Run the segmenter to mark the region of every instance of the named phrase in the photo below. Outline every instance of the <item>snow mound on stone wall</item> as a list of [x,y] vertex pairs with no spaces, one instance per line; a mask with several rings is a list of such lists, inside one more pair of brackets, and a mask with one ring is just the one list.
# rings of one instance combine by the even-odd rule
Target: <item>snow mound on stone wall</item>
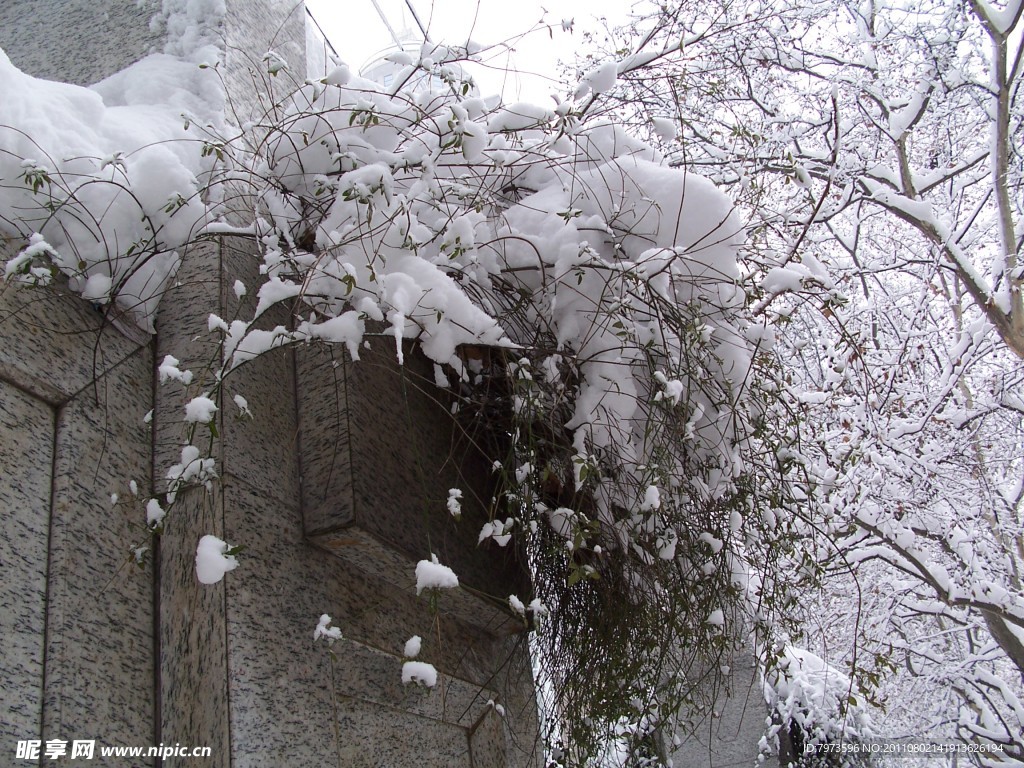
[[[42,80],[23,73],[0,50],[0,79],[4,84],[4,103],[0,126],[0,227],[8,235],[29,240],[41,254],[44,242],[55,267],[69,279],[70,287],[98,305],[114,301],[140,325],[151,331],[158,300],[178,268],[181,247],[195,236],[207,210],[199,195],[213,161],[203,153],[208,126],[220,125],[220,87],[214,71],[163,53],[151,56],[90,88]],[[7,269],[7,275],[42,283],[50,277],[30,255]]]

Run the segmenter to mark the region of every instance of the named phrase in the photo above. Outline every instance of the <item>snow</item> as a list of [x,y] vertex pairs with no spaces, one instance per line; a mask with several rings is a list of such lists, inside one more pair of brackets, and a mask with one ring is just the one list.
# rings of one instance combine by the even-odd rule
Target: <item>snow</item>
[[438,675],[436,668],[432,665],[428,663],[415,661],[407,661],[403,663],[402,672],[402,680],[403,684],[417,684],[428,688],[436,687]]
[[612,89],[616,83],[618,72],[618,62],[614,60],[608,60],[598,65],[583,76],[580,84],[575,93],[576,98],[580,98],[588,93],[599,95]]
[[158,367],[158,373],[159,383],[164,384],[170,380],[174,380],[179,381],[186,386],[191,383],[192,377],[192,373],[187,370],[183,371],[178,368],[179,364],[179,360],[171,355],[166,355],[161,363]]
[[661,140],[666,142],[675,140],[678,134],[678,122],[673,119],[661,117],[653,117],[652,122],[656,134]]
[[[661,165],[657,153],[609,122],[598,122],[552,138],[554,112],[522,102],[489,110],[481,100],[440,99],[428,106],[383,92],[341,67],[295,96],[284,134],[267,145],[266,168],[258,169],[259,179],[274,182],[260,194],[253,224],[231,228],[249,231],[266,247],[256,316],[305,295],[316,310],[291,330],[256,328],[250,318],[210,319],[210,330],[223,334],[224,374],[274,346],[316,340],[345,345],[356,361],[369,319],[386,321],[395,340],[396,359],[404,361],[404,340],[418,337],[421,350],[435,363],[462,371],[459,345],[514,346],[487,296],[495,277],[515,273],[525,293],[549,308],[558,344],[580,359],[580,386],[569,422],[581,455],[618,445],[628,456],[643,449],[640,402],[652,384],[640,361],[647,341],[664,340],[670,360],[677,342],[656,324],[607,316],[606,306],[626,290],[632,273],[648,280],[656,300],[684,304],[710,291],[723,312],[741,307],[743,296],[735,287],[740,229],[727,198],[704,179]],[[205,209],[195,197],[205,166],[185,164],[185,149],[173,142],[180,120],[166,130],[157,112],[142,123],[167,139],[161,146],[179,159],[176,167],[113,143],[95,154],[111,159],[104,172],[129,176],[141,161],[150,180],[186,180],[178,191],[185,202],[163,217],[158,239],[173,235],[167,242],[146,242],[170,260],[160,276],[148,272],[161,258],[112,263],[106,252],[89,255],[81,288],[97,301],[125,300],[151,320],[156,300],[177,267],[177,248],[194,232],[229,226],[220,220],[207,229]],[[460,159],[508,168],[525,158],[524,182],[538,191],[491,217],[471,201],[489,177],[455,176],[447,168],[446,141],[462,141]],[[152,59],[142,68],[104,85],[105,98],[129,104],[157,100],[145,87],[146,73],[175,99],[184,98],[158,77],[162,67],[178,72],[170,60]],[[717,321],[721,377],[743,381],[751,361],[743,340]],[[656,396],[678,406],[694,387],[668,368],[654,376],[662,389]],[[302,209],[321,212],[302,225],[314,233],[320,255],[288,253]],[[181,22],[182,40],[201,37],[193,11],[220,7],[176,3],[165,9]],[[584,79],[596,93],[614,85],[617,66],[604,61]],[[118,279],[128,272],[154,289],[151,302],[139,303]],[[134,191],[145,207],[165,206],[172,193],[149,184]],[[101,123],[110,107],[71,88],[68,98],[91,99],[78,112],[91,110],[90,123]],[[186,408],[190,423],[208,423],[215,413],[211,404],[196,398]],[[160,380],[188,383],[192,376],[169,357],[160,366]],[[42,255],[65,244],[44,231],[28,245]],[[696,401],[702,421],[694,420],[691,435],[710,424],[715,414]],[[488,534],[499,544],[508,544],[511,529],[506,520]],[[431,48],[429,57],[444,61],[455,49]],[[540,266],[549,277],[539,285],[529,274]],[[459,497],[449,496],[448,511],[457,515]],[[121,230],[102,241],[133,239]],[[236,280],[235,296],[246,295],[247,286]],[[293,257],[301,279],[285,263]],[[638,317],[650,311],[638,304]]]
[[478,537],[478,543],[482,543],[486,540],[490,539],[500,547],[505,547],[510,543],[515,526],[515,520],[511,517],[503,521],[496,519],[484,524]]
[[544,126],[553,120],[554,115],[550,110],[531,104],[523,102],[519,102],[499,109],[490,117],[487,123],[487,129],[488,133],[515,132]]
[[509,605],[513,612],[523,617],[526,615],[526,605],[515,595],[510,595],[508,599]]
[[525,463],[515,469],[515,475],[516,483],[521,485],[525,482],[532,472],[532,465],[529,463]]
[[152,528],[160,525],[166,515],[166,511],[161,506],[157,499],[149,499],[146,506],[147,525]]
[[763,290],[772,295],[777,295],[786,292],[796,292],[801,290],[806,274],[801,272],[795,264],[787,267],[774,267],[768,270],[761,283]]
[[180,463],[171,466],[167,471],[166,477],[169,482],[168,487],[168,501],[173,502],[173,494],[182,486],[193,482],[202,483],[210,489],[212,480],[216,478],[215,461],[212,457],[203,458],[198,447],[191,445],[187,445],[182,448]]
[[246,398],[239,394],[235,394],[232,399],[239,411],[239,415],[251,418],[253,416],[249,408]]
[[431,560],[420,560],[415,568],[416,578],[416,592],[418,596],[425,589],[446,589],[457,588],[459,584],[458,578],[452,569],[439,563],[436,555],[431,555]]
[[110,301],[111,297],[112,281],[108,275],[97,272],[89,276],[81,290],[82,297],[88,301],[104,304]]
[[179,251],[195,232],[207,209],[197,196],[212,162],[201,155],[201,136],[186,129],[185,111],[199,122],[219,122],[220,102],[210,95],[221,91],[215,73],[163,54],[152,55],[90,89],[37,79],[20,72],[0,50],[0,78],[4,83],[4,125],[0,127],[0,178],[19,182],[0,185],[0,221],[16,225],[18,233],[28,241],[29,250],[9,262],[5,271],[9,279],[12,268],[25,270],[25,255],[36,261],[44,241],[48,258],[69,278],[71,289],[101,305],[113,299],[142,328],[152,331],[157,304],[180,263]]
[[233,555],[226,554],[230,548],[227,543],[213,535],[205,535],[200,539],[196,553],[196,572],[198,580],[203,584],[210,585],[220,582],[226,573],[236,568],[239,564]]
[[314,642],[320,639],[324,639],[330,644],[342,638],[342,633],[339,627],[330,627],[332,621],[331,616],[325,613],[320,616],[317,627],[314,629],[313,638]]
[[351,310],[337,317],[331,318],[315,324],[303,322],[293,336],[297,339],[318,339],[329,342],[345,344],[352,359],[359,361],[359,343],[362,339],[365,332],[365,323],[362,312]]
[[[840,737],[846,741],[870,737],[874,734],[870,718],[865,706],[850,695],[855,688],[850,678],[810,651],[792,646],[786,646],[776,668],[764,679],[764,696],[779,722],[786,723],[793,720],[800,724],[808,738],[820,742]],[[845,712],[845,718],[838,717],[840,712]]]
[[676,550],[679,540],[678,534],[673,530],[669,530],[657,538],[656,545],[657,552],[659,559],[670,561],[676,558]]
[[892,107],[890,111],[888,132],[892,139],[897,140],[901,139],[922,114],[928,95],[926,88],[922,86],[915,90],[905,103],[897,107]]
[[461,490],[456,488],[449,489],[446,505],[448,512],[453,518],[458,519],[461,517],[462,513],[461,501],[463,494]]
[[662,387],[662,391],[657,393],[655,397],[656,400],[667,399],[671,400],[673,405],[678,405],[685,392],[685,385],[680,379],[669,379],[662,371],[657,371],[653,374],[655,379]]
[[351,69],[346,65],[342,64],[331,69],[327,74],[323,80],[324,83],[336,86],[344,86],[351,80],[352,76]]
[[192,423],[209,423],[214,417],[217,407],[213,400],[206,396],[197,396],[189,401],[185,407],[185,421]]
[[419,635],[414,635],[405,643],[403,653],[404,657],[408,659],[415,659],[421,651],[422,639]]
[[1001,3],[1002,7],[997,6],[986,0],[978,0],[978,5],[985,17],[991,20],[994,27],[1000,34],[1005,35],[1010,32],[1015,23],[1020,17],[1022,0],[1009,0],[1005,3]]
[[724,543],[722,540],[717,538],[709,532],[702,532],[699,536],[699,540],[709,545],[713,554],[717,554],[722,550]]
[[219,58],[220,26],[224,21],[226,10],[225,0],[162,0],[160,13],[153,21],[153,26],[162,26],[166,31],[167,41],[165,45],[165,53],[192,60],[197,63],[205,61],[212,64]]
[[652,485],[645,488],[643,500],[640,505],[640,511],[648,511],[657,510],[661,505],[661,497],[659,489]]

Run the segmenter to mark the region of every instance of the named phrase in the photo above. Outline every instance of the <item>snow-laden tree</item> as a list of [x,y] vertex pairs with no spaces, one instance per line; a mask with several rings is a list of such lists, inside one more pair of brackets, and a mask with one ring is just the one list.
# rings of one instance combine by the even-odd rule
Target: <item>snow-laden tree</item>
[[777,327],[790,390],[814,430],[799,452],[814,478],[837,549],[821,554],[841,569],[854,564],[860,591],[819,635],[840,650],[842,636],[860,635],[859,659],[867,674],[891,679],[890,663],[906,671],[895,685],[880,684],[898,713],[919,712],[921,720],[903,719],[912,735],[923,728],[1005,748],[1003,754],[975,758],[983,762],[1024,761],[1024,582],[1024,386],[1024,308],[1022,296],[1024,106],[1020,92],[1024,29],[1020,2],[890,2],[775,3],[755,0],[734,3],[667,3],[602,45],[646,53],[643,69],[624,59],[617,89],[595,105],[665,138],[672,162],[700,169],[733,195],[752,227],[751,258],[759,264],[761,293],[750,309]]
[[[709,695],[734,646],[786,636],[793,571],[813,564],[793,533],[810,497],[798,426],[767,322],[751,313],[754,270],[744,263],[745,226],[728,197],[700,175],[667,165],[659,153],[612,122],[587,116],[593,97],[615,84],[616,64],[587,75],[576,96],[552,110],[527,104],[488,106],[450,64],[473,51],[427,44],[389,88],[360,79],[340,64],[319,80],[291,84],[285,63],[269,53],[254,80],[268,84],[263,118],[237,125],[213,111],[178,120],[179,102],[167,109],[131,99],[162,65],[146,60],[96,92],[32,79],[0,58],[9,103],[0,130],[0,226],[25,244],[5,268],[7,281],[33,284],[61,278],[120,322],[147,327],[182,257],[197,240],[228,235],[249,238],[262,263],[260,284],[233,286],[259,298],[253,316],[208,319],[219,352],[205,371],[186,370],[170,356],[159,365],[160,382],[176,380],[186,387],[181,461],[163,470],[167,491],[145,502],[146,521],[155,532],[173,524],[176,495],[216,481],[218,469],[210,451],[217,402],[245,373],[245,362],[282,344],[338,344],[355,362],[370,337],[392,344],[401,364],[410,338],[435,365],[437,384],[452,389],[459,418],[481,420],[494,438],[487,447],[503,479],[478,536],[484,548],[516,547],[533,571],[534,596],[494,596],[538,633],[543,690],[551,692],[551,735],[574,766],[614,754],[634,763],[656,758],[670,729],[710,708]],[[203,582],[242,577],[252,562],[209,535],[201,540],[196,563]],[[457,488],[437,514],[458,514]],[[215,63],[190,74],[217,78]],[[454,588],[458,576],[445,568],[444,585]],[[424,559],[425,571],[441,571],[443,564]],[[284,308],[288,323],[267,322]]]

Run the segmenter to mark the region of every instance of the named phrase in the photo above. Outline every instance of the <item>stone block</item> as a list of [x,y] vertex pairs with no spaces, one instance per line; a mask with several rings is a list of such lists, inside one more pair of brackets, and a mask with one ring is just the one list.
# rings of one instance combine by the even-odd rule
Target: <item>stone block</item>
[[[208,746],[213,751],[207,765],[216,768],[225,768],[231,764],[231,742],[228,706],[228,682],[227,635],[225,623],[225,584],[202,585],[195,576],[195,556],[198,540],[207,533],[224,538],[222,500],[217,487],[212,494],[199,487],[181,493],[167,521],[158,545],[159,665],[159,686],[157,694],[160,702],[159,741],[169,744]],[[184,758],[171,758],[161,763],[169,768],[187,767],[191,761]]]
[[[36,77],[84,85],[96,83],[147,55],[155,47],[162,50],[164,33],[158,26],[151,26],[151,20],[160,10],[160,0],[139,0],[135,2],[120,0],[5,0],[0,5],[0,44],[16,66]],[[73,39],[73,56],[65,53]]]
[[17,740],[40,738],[42,709],[44,639],[46,616],[46,571],[48,546],[54,434],[54,412],[49,406],[5,382],[0,381],[0,505],[3,523],[0,527],[0,607],[0,648],[0,690],[5,691],[0,713],[0,748],[11,749]]
[[[157,386],[153,425],[154,432],[153,459],[157,491],[166,491],[166,472],[173,465],[180,462],[181,450],[186,441],[185,405],[192,397],[209,391],[215,382],[213,372],[219,368],[222,354],[220,335],[209,331],[208,318],[211,313],[220,313],[220,250],[217,243],[204,242],[188,248],[174,282],[163,297],[156,321],[157,337],[156,361],[158,365],[169,355],[177,359],[180,370],[192,372],[193,380],[187,388],[179,381],[170,379]],[[210,455],[216,460],[218,473],[222,470],[223,460],[220,440],[209,443]]]
[[[441,562],[453,568],[464,585],[504,603],[510,593],[527,594],[528,588],[523,570],[511,551],[477,543],[480,527],[486,521],[494,483],[490,461],[452,417],[446,392],[435,386],[432,365],[413,345],[407,345],[404,365],[398,365],[391,339],[374,337],[369,348],[361,349],[359,361],[352,361],[337,348],[311,347],[297,351],[299,437],[304,517],[307,534],[339,555],[386,573],[393,569],[387,562],[372,566],[377,552],[386,547],[414,562],[436,554]],[[454,521],[445,506],[451,488],[462,490],[462,520]]]
[[[182,491],[167,517],[158,544],[159,665],[160,739],[163,743],[208,746],[213,750],[209,764],[214,767],[231,765],[225,584],[203,585],[196,579],[195,558],[199,538],[208,533],[225,539],[223,488],[215,483],[212,493],[201,487]],[[166,470],[179,460],[185,438],[184,407],[190,397],[206,391],[213,383],[212,371],[219,367],[221,352],[219,336],[209,333],[207,320],[210,312],[221,314],[221,252],[217,242],[197,244],[186,251],[175,281],[163,299],[157,321],[157,362],[171,354],[180,361],[180,368],[192,370],[195,379],[187,390],[180,382],[169,382],[156,388],[153,453],[155,484],[161,493],[166,489]],[[218,473],[224,468],[221,440],[196,442],[216,460]],[[187,766],[189,759],[171,757],[164,766]]]
[[[4,284],[0,288],[0,377],[53,404],[61,404],[85,389],[106,371],[119,364],[150,341],[144,334],[129,338],[115,328],[90,304],[60,285],[39,288]],[[0,248],[0,259],[8,252]]]
[[[385,653],[349,639],[344,638],[331,646],[336,661],[333,672],[334,689],[338,695],[370,702],[405,711],[422,717],[468,728],[474,725],[490,709],[488,702],[496,698],[496,693],[483,686],[468,682],[441,672],[436,686],[432,689],[403,684],[401,677],[402,666],[405,660],[401,655],[405,642],[396,643],[398,653]],[[431,655],[427,651],[416,658],[420,661],[430,661]]]
[[337,716],[339,740],[339,764],[351,768],[471,768],[468,737],[466,729],[424,718],[399,710],[388,708],[362,700],[339,696],[337,702]]
[[[223,483],[224,539],[245,546],[238,569],[227,574],[223,585],[230,700],[232,765],[237,766],[298,765],[337,754],[342,765],[366,765],[352,757],[353,744],[369,744],[386,737],[395,722],[410,722],[429,744],[450,745],[451,728],[456,726],[465,750],[467,726],[478,720],[495,694],[486,685],[504,659],[501,644],[486,633],[446,615],[432,614],[428,601],[382,581],[373,573],[365,573],[304,540],[298,504],[284,504],[231,477]],[[420,657],[442,671],[438,687],[432,691],[401,685],[402,648],[412,633],[425,637]],[[345,636],[329,649],[323,642],[313,644],[312,632],[321,613],[329,613]],[[343,729],[336,726],[331,713],[347,706],[353,710]],[[387,714],[388,722],[364,716],[368,710]],[[444,751],[436,764],[442,765],[451,753],[447,746],[437,746]]]
[[[104,375],[59,410],[56,427],[52,512],[50,531],[43,738],[94,739],[103,744],[135,744],[154,735],[153,583],[151,570],[139,570],[132,558],[133,548],[146,542],[144,503],[150,485],[150,432],[143,419],[152,406],[152,353],[146,346]],[[128,489],[131,479],[137,483],[141,496],[134,498]],[[110,499],[113,492],[121,497],[115,506]]]
[[510,768],[538,768],[544,765],[544,752],[541,740],[541,726],[537,706],[537,697],[526,635],[506,638],[502,651],[504,663],[494,684],[505,712],[501,722],[505,733],[505,761]]
[[[225,483],[225,540],[248,547],[241,555],[241,567],[226,576],[233,658],[244,648],[245,657],[272,659],[304,656],[311,647],[312,632],[321,613],[332,615],[346,638],[388,654],[399,654],[406,640],[414,634],[423,636],[422,658],[448,674],[480,687],[494,674],[494,666],[504,660],[500,639],[444,611],[446,596],[441,596],[439,613],[432,611],[429,599],[414,595],[412,570],[407,570],[408,582],[404,590],[384,580],[378,572],[362,570],[316,546],[304,537],[298,507],[263,497],[248,486],[229,478]],[[395,666],[393,680],[400,680],[400,665]],[[268,624],[282,629],[276,633],[265,631]]]
[[[248,364],[244,368],[225,379],[223,395],[220,399],[218,420],[223,441],[222,474],[236,479],[268,498],[295,505],[299,496],[296,413],[294,406],[294,377],[293,356],[290,349],[275,349]],[[236,394],[243,395],[252,414],[251,418],[242,415],[232,398]]]
[[[196,579],[196,547],[206,533],[224,539],[223,500],[220,486],[215,484],[212,494],[202,487],[183,489],[168,515],[158,549],[160,632],[160,742],[210,746],[212,753],[211,766],[230,766],[230,722],[228,712],[228,675],[224,584],[203,585]],[[184,406],[189,397],[204,391],[211,381],[211,371],[220,365],[220,339],[209,331],[207,320],[211,312],[220,313],[220,249],[216,243],[203,243],[187,250],[173,285],[164,298],[157,321],[157,361],[169,354],[179,359],[179,368],[191,370],[196,378],[187,391],[178,381],[158,386],[154,430],[154,463],[156,484],[161,493],[166,487],[166,469],[179,461],[185,437]],[[198,442],[216,460],[218,472],[222,471],[223,457],[220,440]],[[188,760],[171,758],[165,766],[187,765]]]
[[303,541],[297,499],[288,505],[230,477],[223,484],[225,541],[247,548],[239,555],[239,568],[227,574],[223,583],[225,598],[223,620],[226,631],[227,674],[230,680],[230,719],[232,766],[280,766],[323,762],[336,751],[329,658],[325,648],[313,644],[313,631],[322,612],[336,612],[328,596],[334,584],[331,558]]
[[471,762],[472,768],[507,768],[505,735],[501,716],[493,707],[488,710],[473,727],[470,732],[470,738]]

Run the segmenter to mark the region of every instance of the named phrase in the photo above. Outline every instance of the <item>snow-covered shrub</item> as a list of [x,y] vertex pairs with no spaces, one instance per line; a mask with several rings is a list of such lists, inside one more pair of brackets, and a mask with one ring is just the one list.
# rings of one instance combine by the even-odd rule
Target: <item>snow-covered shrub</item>
[[861,683],[874,684],[878,729],[941,741],[957,739],[987,750],[998,744],[1004,755],[975,754],[978,764],[1024,759],[1024,521],[1020,480],[1024,472],[1024,324],[1022,99],[1024,7],[1020,2],[925,0],[912,8],[897,2],[683,2],[658,4],[658,20],[641,13],[629,29],[608,34],[605,51],[637,44],[650,52],[686,48],[650,67],[623,73],[599,106],[640,131],[672,135],[658,122],[671,115],[680,140],[662,145],[676,161],[707,174],[748,213],[763,294],[751,307],[772,319],[790,387],[810,438],[800,448],[808,473],[819,478],[813,525],[833,538],[817,558],[829,562],[828,588],[801,601],[810,637],[802,640]]
[[[48,257],[89,299],[127,301],[147,326],[180,249],[199,236],[248,235],[258,246],[263,260],[255,314],[228,322],[211,315],[209,329],[221,339],[221,357],[185,406],[189,444],[169,475],[168,520],[177,490],[216,479],[215,463],[191,444],[211,423],[216,391],[241,364],[278,345],[317,342],[342,345],[354,361],[368,333],[392,335],[399,363],[405,340],[414,339],[458,399],[458,418],[482,421],[504,453],[493,456],[503,475],[480,546],[517,549],[532,569],[535,592],[529,615],[539,629],[540,664],[559,724],[551,730],[576,765],[602,753],[609,742],[649,751],[659,728],[681,723],[678,712],[709,707],[703,682],[752,631],[768,634],[786,601],[786,584],[777,574],[792,557],[791,521],[808,492],[799,482],[796,423],[783,404],[771,330],[750,318],[742,254],[745,230],[726,197],[700,176],[666,166],[657,152],[609,122],[581,120],[584,110],[571,101],[550,110],[523,103],[491,107],[443,70],[459,50],[429,48],[389,90],[354,76],[343,64],[268,108],[266,119],[179,149],[187,155],[176,191],[184,203],[148,212],[143,234],[113,218],[166,191],[137,181],[134,159],[88,171],[88,188],[104,206],[100,216],[78,183],[84,171],[52,161],[62,150],[47,150],[47,176],[23,174],[18,201],[3,210],[25,236],[42,233],[7,270],[22,277]],[[106,248],[85,254],[85,236],[69,231],[65,220],[84,211],[97,221]],[[436,70],[444,90],[403,90],[400,85],[425,69]],[[191,388],[191,375],[170,358],[159,372]],[[288,324],[267,328],[265,314],[276,305],[288,308]],[[144,261],[122,261],[119,245],[142,243]],[[3,161],[37,159],[28,145],[17,144]],[[149,295],[133,288],[143,274]],[[428,675],[405,675],[429,686]]]
[[[295,325],[266,332],[236,321],[225,334],[225,365],[229,367],[280,340],[342,342],[354,359],[370,326],[394,336],[401,361],[401,339],[413,338],[461,400],[458,418],[482,422],[494,435],[504,479],[481,537],[482,546],[520,548],[534,571],[535,590],[552,614],[541,635],[543,665],[559,694],[551,709],[563,713],[562,735],[579,761],[595,753],[601,739],[622,737],[623,722],[667,721],[680,706],[704,707],[694,669],[716,667],[753,625],[766,629],[783,589],[771,573],[800,493],[790,483],[797,456],[786,447],[795,427],[779,402],[770,330],[748,318],[741,259],[743,229],[727,198],[698,176],[664,166],[656,152],[608,122],[581,122],[570,103],[552,111],[518,103],[489,110],[482,100],[450,92],[385,90],[338,67],[322,82],[307,84],[294,94],[290,111],[266,133],[249,138],[264,163],[258,174],[274,181],[262,188],[252,234],[263,244],[266,282],[260,289],[258,314],[284,300],[294,307]],[[633,728],[638,741],[651,729]]]
[[862,758],[853,748],[845,753],[828,751],[829,747],[854,744],[874,736],[867,706],[855,695],[856,689],[847,675],[831,666],[818,656],[807,650],[789,646],[782,651],[781,657],[764,677],[764,694],[771,713],[772,725],[762,742],[762,752],[777,751],[783,761],[789,760],[801,766],[855,766],[868,764],[867,751]]

